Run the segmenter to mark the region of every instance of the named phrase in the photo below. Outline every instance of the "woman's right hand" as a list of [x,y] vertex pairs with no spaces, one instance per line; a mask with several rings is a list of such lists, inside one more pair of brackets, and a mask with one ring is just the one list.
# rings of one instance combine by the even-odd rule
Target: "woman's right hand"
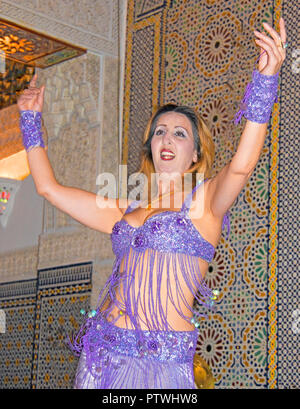
[[18,99],[17,104],[18,107],[20,111],[27,110],[39,112],[42,112],[44,99],[45,85],[39,88],[37,86],[36,88],[37,74],[35,74],[32,79],[27,90],[26,88],[22,93]]

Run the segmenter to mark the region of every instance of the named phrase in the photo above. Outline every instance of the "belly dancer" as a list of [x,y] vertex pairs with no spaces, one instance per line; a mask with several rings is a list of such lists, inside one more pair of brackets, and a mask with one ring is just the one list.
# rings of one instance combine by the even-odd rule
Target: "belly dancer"
[[[264,144],[268,123],[277,93],[279,70],[285,58],[286,38],[283,18],[279,20],[281,36],[270,26],[264,25],[269,36],[256,31],[257,43],[261,48],[258,69],[254,69],[252,78],[235,119],[237,124],[243,115],[247,120],[237,149],[230,162],[211,178],[214,155],[214,146],[211,134],[203,118],[194,109],[174,104],[167,104],[159,108],[150,119],[145,132],[141,171],[149,182],[140,200],[108,199],[80,189],[64,186],[57,182],[46,152],[41,130],[41,119],[45,86],[38,88],[36,74],[18,101],[20,112],[20,125],[30,168],[38,193],[59,209],[67,213],[81,223],[91,228],[111,235],[113,250],[116,256],[112,273],[100,293],[97,308],[89,313],[81,329],[72,342],[73,349],[80,356],[74,388],[125,389],[195,389],[193,365],[200,314],[193,309],[194,302],[211,309],[215,298],[214,289],[208,288],[204,281],[208,265],[212,260],[224,226],[229,231],[229,210],[254,171]],[[187,193],[180,188],[185,175],[192,175],[194,183]],[[204,180],[196,181],[199,174],[204,175]],[[154,188],[155,195],[148,194]]]

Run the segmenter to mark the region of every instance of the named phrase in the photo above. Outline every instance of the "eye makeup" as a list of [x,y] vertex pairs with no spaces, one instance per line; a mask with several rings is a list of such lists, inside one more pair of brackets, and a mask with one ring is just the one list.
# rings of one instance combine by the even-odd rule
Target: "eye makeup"
[[[180,126],[176,127],[175,126],[174,135],[179,137],[182,138],[188,137],[188,133],[186,129]],[[167,125],[161,124],[157,126],[155,130],[154,135],[161,135],[167,131]]]

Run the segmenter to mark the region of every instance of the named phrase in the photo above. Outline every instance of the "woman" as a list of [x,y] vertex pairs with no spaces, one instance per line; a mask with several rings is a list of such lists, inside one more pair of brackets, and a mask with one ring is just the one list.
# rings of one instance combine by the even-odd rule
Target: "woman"
[[[150,179],[157,189],[156,197],[148,199],[146,206],[142,201],[134,201],[106,199],[78,189],[63,186],[57,183],[44,148],[40,124],[45,87],[36,88],[36,75],[17,103],[21,112],[21,129],[31,171],[38,193],[58,208],[85,225],[97,230],[111,234],[112,243],[116,258],[112,274],[100,294],[98,308],[91,312],[72,346],[81,354],[75,382],[75,388],[194,388],[193,361],[196,346],[198,321],[193,309],[194,300],[210,308],[214,293],[204,285],[203,279],[218,243],[227,213],[254,170],[263,146],[273,103],[276,97],[278,80],[278,72],[285,58],[286,38],[284,20],[280,18],[280,35],[272,28],[264,24],[271,37],[255,31],[262,53],[259,63],[259,71],[255,70],[236,121],[243,115],[247,120],[238,148],[232,159],[216,176],[196,184],[186,196],[180,188],[184,174],[196,174],[200,172],[208,176],[212,166],[214,151],[210,133],[201,117],[192,109],[169,104],[159,109],[150,120],[146,130],[142,166],[141,171]],[[192,211],[191,204],[197,193],[201,193],[205,201],[197,200]],[[167,197],[169,204],[165,208],[164,201]]]

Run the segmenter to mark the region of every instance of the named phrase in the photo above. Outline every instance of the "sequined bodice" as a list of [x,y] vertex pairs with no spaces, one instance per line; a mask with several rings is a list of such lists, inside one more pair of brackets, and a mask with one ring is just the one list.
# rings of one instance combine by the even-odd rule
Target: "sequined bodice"
[[186,212],[181,210],[180,212],[174,211],[168,211],[157,214],[148,219],[143,225],[137,228],[133,227],[124,220],[117,222],[114,227],[111,235],[113,251],[118,258],[128,252],[131,247],[137,251],[144,251],[149,248],[162,252],[169,253],[182,253],[202,258],[208,262],[212,261],[215,251],[214,246],[204,239],[196,229]]
[[[114,225],[111,236],[113,251],[118,258],[129,252],[130,248],[143,253],[146,249],[151,249],[166,253],[180,253],[201,258],[210,263],[215,255],[215,247],[201,236],[188,215],[193,192],[192,191],[184,203],[180,211],[165,211],[154,215],[150,218],[140,227],[132,227],[126,220],[122,219]],[[126,213],[132,210],[133,205]]]

